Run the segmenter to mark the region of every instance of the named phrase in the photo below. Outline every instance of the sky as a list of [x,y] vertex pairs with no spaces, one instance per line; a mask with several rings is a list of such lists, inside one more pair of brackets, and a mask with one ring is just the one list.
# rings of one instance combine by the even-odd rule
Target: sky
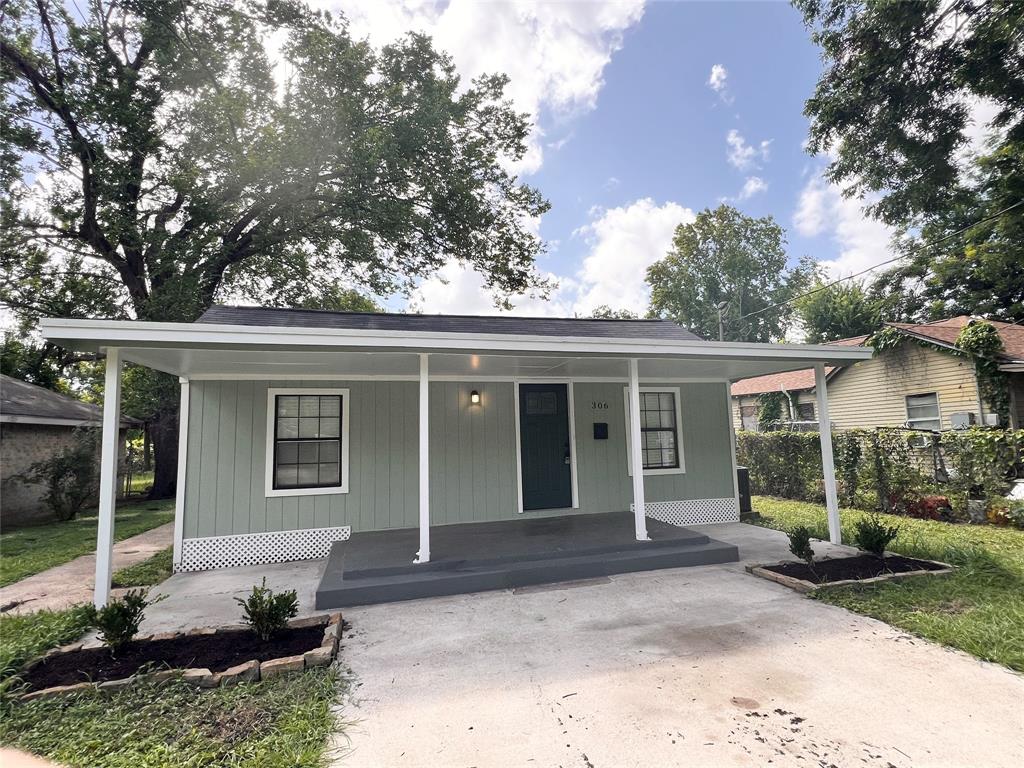
[[[414,0],[325,0],[316,4],[346,14],[353,33],[379,45],[414,29],[432,34],[436,47],[449,53],[465,80],[484,72],[507,72],[515,106],[533,116],[534,128],[526,158],[515,167],[524,182],[541,189],[552,209],[532,225],[548,245],[536,267],[559,284],[547,300],[533,297],[513,298],[515,315],[587,316],[600,304],[644,314],[649,300],[644,270],[667,253],[674,229],[702,210],[728,201],[750,216],[772,216],[786,231],[791,262],[810,254],[834,276],[848,275],[887,258],[889,231],[862,215],[859,201],[846,200],[821,175],[828,158],[809,156],[804,148],[809,123],[802,110],[821,72],[821,60],[797,11],[785,2],[554,2],[518,3]],[[487,314],[498,311],[478,275],[452,262],[410,297],[385,297],[387,308],[435,313]]]

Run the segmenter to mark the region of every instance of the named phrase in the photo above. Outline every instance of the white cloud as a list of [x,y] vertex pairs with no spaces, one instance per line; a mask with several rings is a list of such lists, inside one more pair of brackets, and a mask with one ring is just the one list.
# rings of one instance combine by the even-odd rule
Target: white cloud
[[495,306],[492,294],[485,289],[483,277],[471,268],[452,261],[440,269],[436,275],[422,282],[409,301],[410,310],[427,314],[453,314],[486,315],[511,314],[522,316],[544,316],[563,317],[572,316],[571,296],[576,284],[572,279],[545,272],[544,277],[554,281],[555,286],[548,298],[526,296],[513,298],[513,310],[507,310]]
[[[546,2],[531,3],[424,0],[316,0],[315,5],[344,13],[355,37],[367,37],[376,45],[391,41],[410,31],[420,31],[433,36],[435,47],[450,54],[464,82],[483,73],[505,72],[510,78],[508,93],[519,110],[529,113],[536,125],[543,113],[559,120],[594,108],[603,83],[603,73],[614,52],[622,46],[622,33],[641,19],[645,0],[606,0],[584,3]],[[528,154],[515,170],[525,173],[536,172],[543,162],[542,127],[537,127],[531,136]]]
[[728,97],[727,88],[727,83],[728,73],[725,67],[720,64],[714,64],[711,69],[707,84],[711,89],[720,95],[724,99]]
[[579,315],[589,315],[596,306],[607,305],[615,309],[628,309],[642,315],[647,311],[649,291],[645,281],[647,267],[665,256],[670,247],[673,234],[679,224],[692,222],[695,218],[693,211],[672,201],[659,205],[650,198],[643,198],[625,206],[594,211],[596,218],[588,224],[578,229],[575,234],[584,237],[590,249],[577,276],[579,285],[573,308]]
[[747,178],[738,196],[738,200],[745,200],[757,194],[764,192],[768,189],[768,183],[758,176],[752,176]]
[[891,258],[890,242],[893,232],[890,228],[865,214],[860,200],[844,197],[838,187],[828,182],[818,174],[809,179],[801,193],[793,220],[794,226],[801,235],[808,237],[827,235],[838,247],[839,253],[836,258],[819,262],[831,277],[836,278],[853,274]]
[[735,129],[730,129],[726,137],[727,149],[727,158],[730,164],[740,170],[746,170],[760,167],[760,163],[768,160],[770,156],[770,146],[773,140],[763,140],[756,146],[747,143],[746,139]]

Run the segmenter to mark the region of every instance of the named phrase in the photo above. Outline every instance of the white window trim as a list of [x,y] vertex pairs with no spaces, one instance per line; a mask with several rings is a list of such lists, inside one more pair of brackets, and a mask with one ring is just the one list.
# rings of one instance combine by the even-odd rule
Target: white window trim
[[[907,418],[905,424],[909,429],[916,429],[915,422],[930,421],[938,421],[938,430],[941,430],[943,421],[942,416],[941,399],[938,391],[925,391],[923,392],[909,393],[904,396],[904,407]],[[935,417],[911,419],[909,409],[909,399],[913,397],[920,397],[934,394],[937,414]]]
[[[349,492],[350,477],[349,472],[349,428],[351,401],[349,388],[289,388],[267,388],[267,412],[265,466],[265,497],[286,497],[343,494]],[[341,430],[341,452],[340,463],[342,484],[338,486],[310,488],[278,489],[273,488],[274,456],[274,427],[276,415],[275,406],[275,398],[279,395],[340,395],[342,399]]]
[[[683,424],[681,416],[681,396],[679,387],[665,386],[640,386],[638,392],[673,392],[676,415],[676,422],[677,452],[679,459],[679,468],[643,469],[644,476],[685,474],[685,458],[683,434]],[[625,416],[625,428],[627,473],[631,478],[633,472],[631,450],[631,439],[632,435],[629,408],[629,387],[624,387],[623,392]]]

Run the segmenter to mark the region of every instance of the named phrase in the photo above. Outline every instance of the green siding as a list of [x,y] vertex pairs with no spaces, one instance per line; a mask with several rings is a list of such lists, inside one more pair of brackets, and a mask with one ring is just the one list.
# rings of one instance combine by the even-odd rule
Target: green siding
[[[185,504],[185,536],[189,538],[304,528],[348,525],[357,531],[418,525],[418,383],[406,381],[194,381],[190,386],[189,444]],[[517,517],[516,437],[514,391],[512,382],[464,382],[430,383],[430,497],[432,525]],[[267,391],[269,387],[350,388],[349,493],[268,498],[264,495]],[[532,516],[626,510],[632,501],[632,482],[627,472],[623,383],[577,382],[573,386],[579,506],[578,510],[542,510],[525,513]],[[681,389],[682,436],[686,473],[645,477],[647,501],[733,497],[730,445],[730,421],[723,383],[666,384]],[[594,440],[593,423],[608,423],[609,440]],[[480,391],[482,404],[470,407],[469,392]]]

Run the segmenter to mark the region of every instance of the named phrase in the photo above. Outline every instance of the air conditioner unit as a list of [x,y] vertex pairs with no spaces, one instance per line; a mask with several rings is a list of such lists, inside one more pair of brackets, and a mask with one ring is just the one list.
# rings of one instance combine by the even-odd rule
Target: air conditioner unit
[[986,426],[996,427],[1000,426],[1001,422],[1000,414],[994,413],[985,413],[984,416],[984,422]]
[[965,429],[976,424],[977,423],[976,414],[972,412],[961,411],[952,413],[950,418],[952,429]]

